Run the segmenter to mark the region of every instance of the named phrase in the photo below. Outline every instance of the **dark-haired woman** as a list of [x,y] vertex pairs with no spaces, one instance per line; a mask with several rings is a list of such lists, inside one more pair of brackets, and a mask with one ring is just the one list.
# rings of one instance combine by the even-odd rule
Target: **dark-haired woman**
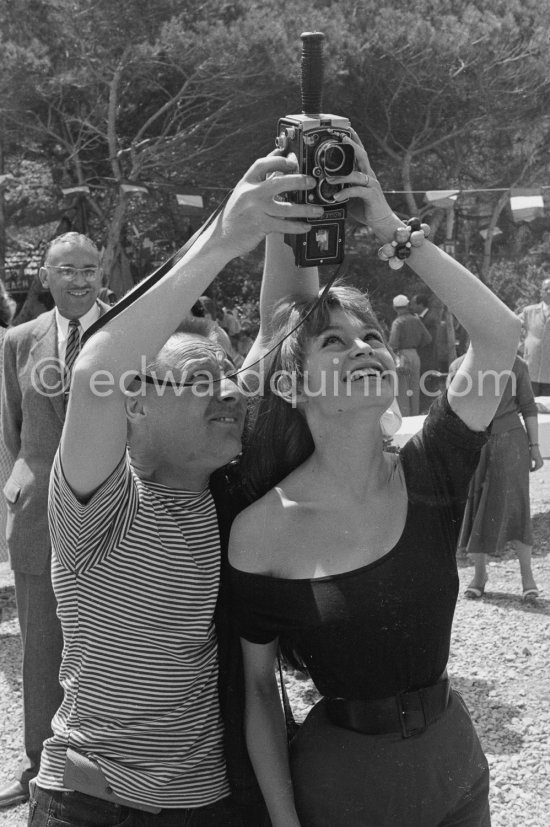
[[[308,296],[286,302],[272,320],[275,341],[285,338],[270,366],[243,470],[257,499],[234,522],[230,550],[233,597],[245,656],[247,745],[274,827],[417,827],[490,825],[487,763],[463,701],[452,688],[446,673],[452,621],[458,590],[455,548],[468,486],[498,402],[494,381],[483,388],[483,373],[511,368],[519,339],[519,321],[477,278],[431,243],[416,234],[408,263],[467,328],[472,344],[446,395],[433,405],[423,428],[398,455],[384,452],[381,421],[395,396],[395,365],[367,298],[348,288],[333,288],[320,304]],[[323,698],[314,708],[291,744],[290,759],[273,666],[279,644],[305,665]],[[362,145],[355,143],[358,170],[339,181],[350,188],[340,196],[359,200],[362,217],[389,251],[411,233],[388,207]]]

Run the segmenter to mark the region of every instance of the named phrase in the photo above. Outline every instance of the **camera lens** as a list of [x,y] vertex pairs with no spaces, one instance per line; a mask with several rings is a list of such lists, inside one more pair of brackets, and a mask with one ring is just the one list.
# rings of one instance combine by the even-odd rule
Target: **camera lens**
[[346,159],[346,156],[341,145],[333,141],[326,141],[318,148],[316,155],[319,165],[324,169],[327,174],[335,174],[340,171]]
[[342,187],[338,185],[331,184],[324,179],[319,182],[317,189],[317,193],[320,200],[326,203],[333,203],[334,195],[341,191]]
[[327,148],[324,154],[324,162],[325,170],[329,173],[335,173],[340,170],[345,160],[345,155],[340,145],[334,145]]

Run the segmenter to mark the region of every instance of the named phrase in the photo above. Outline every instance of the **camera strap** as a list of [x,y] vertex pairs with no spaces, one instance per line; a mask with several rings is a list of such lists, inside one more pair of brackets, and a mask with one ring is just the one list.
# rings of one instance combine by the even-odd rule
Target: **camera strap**
[[[205,222],[184,245],[154,271],[133,288],[105,313],[96,320],[83,334],[81,338],[81,347],[97,332],[142,296],[155,284],[162,279],[196,242],[223,210],[233,190],[230,190],[218,206]],[[323,300],[340,273],[343,261],[328,280],[315,303],[299,322],[284,337],[278,341],[256,361],[248,366],[243,370],[238,370],[227,378],[232,378],[258,365],[280,347],[284,341],[296,331],[314,311]]]
[[82,334],[81,341],[81,346],[94,334],[131,305],[142,296],[155,284],[162,279],[196,242],[220,213],[223,209],[232,191],[230,190],[216,209],[205,222],[184,245],[154,271],[128,292],[104,314],[99,318]]

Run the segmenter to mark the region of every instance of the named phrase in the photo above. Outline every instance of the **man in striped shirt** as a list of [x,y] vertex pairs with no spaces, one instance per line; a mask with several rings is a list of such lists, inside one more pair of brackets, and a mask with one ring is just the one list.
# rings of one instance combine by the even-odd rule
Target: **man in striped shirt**
[[[227,371],[231,369],[208,322],[190,321],[173,335],[197,298],[229,260],[254,248],[269,233],[306,232],[305,218],[318,216],[322,208],[279,201],[280,194],[313,186],[315,180],[296,174],[292,160],[271,156],[255,163],[237,186],[221,214],[170,271],[87,341],[76,363],[64,430],[50,481],[50,513],[53,553],[52,574],[65,641],[60,677],[65,698],[52,723],[53,737],[45,742],[41,771],[32,787],[30,807],[33,827],[52,823],[110,825],[260,826],[257,818],[234,806],[224,758],[224,732],[218,699],[218,668],[214,619],[220,573],[220,541],[215,508],[209,488],[210,475],[240,453],[246,399]],[[289,283],[281,273],[279,293],[289,292]],[[249,363],[259,354],[253,347]]]

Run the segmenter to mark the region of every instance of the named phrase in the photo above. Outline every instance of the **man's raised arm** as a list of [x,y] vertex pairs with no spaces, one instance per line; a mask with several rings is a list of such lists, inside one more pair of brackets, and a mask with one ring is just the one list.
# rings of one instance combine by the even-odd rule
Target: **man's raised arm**
[[[239,182],[223,210],[185,255],[166,275],[92,337],[85,345],[75,365],[69,404],[61,444],[61,459],[65,477],[76,495],[83,500],[90,497],[112,472],[122,457],[126,443],[125,390],[134,376],[143,372],[144,367],[157,353],[212,280],[230,260],[253,249],[270,233],[304,233],[310,228],[304,220],[322,215],[322,207],[276,200],[282,193],[307,189],[315,184],[315,180],[295,173],[296,163],[284,157],[270,156],[255,162]],[[273,177],[274,171],[286,174]]]

